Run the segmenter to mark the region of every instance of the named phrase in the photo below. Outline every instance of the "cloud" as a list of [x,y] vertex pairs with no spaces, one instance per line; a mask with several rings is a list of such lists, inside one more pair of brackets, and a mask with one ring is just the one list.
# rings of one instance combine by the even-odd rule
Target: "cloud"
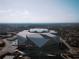
[[6,10],[0,10],[0,18],[27,18],[29,14],[29,11],[25,10],[13,10],[10,9]]

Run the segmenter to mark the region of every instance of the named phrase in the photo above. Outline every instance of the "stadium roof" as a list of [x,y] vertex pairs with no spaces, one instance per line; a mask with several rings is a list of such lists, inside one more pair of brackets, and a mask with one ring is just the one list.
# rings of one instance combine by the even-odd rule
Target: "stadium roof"
[[[39,48],[45,45],[50,39],[51,38],[53,44],[58,43],[59,42],[59,38],[57,36],[50,33],[34,33],[27,31],[29,30],[26,30],[19,32],[17,35],[19,41],[19,45],[25,45],[27,40],[28,40],[32,41],[35,45],[39,47]],[[45,36],[47,36],[49,38],[45,38]],[[44,36],[42,35],[46,35]]]

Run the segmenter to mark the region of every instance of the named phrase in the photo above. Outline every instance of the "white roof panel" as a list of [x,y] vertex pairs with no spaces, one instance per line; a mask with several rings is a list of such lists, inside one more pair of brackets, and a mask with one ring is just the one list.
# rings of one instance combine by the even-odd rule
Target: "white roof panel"
[[52,40],[56,41],[54,42],[59,42],[60,40],[61,39],[57,36],[50,33],[40,33],[42,34],[52,38]]
[[54,37],[55,37],[57,36],[50,33],[40,33],[46,35],[53,38]]
[[28,30],[24,30],[24,31],[18,33],[17,35],[22,37],[26,38],[26,34],[28,33]]

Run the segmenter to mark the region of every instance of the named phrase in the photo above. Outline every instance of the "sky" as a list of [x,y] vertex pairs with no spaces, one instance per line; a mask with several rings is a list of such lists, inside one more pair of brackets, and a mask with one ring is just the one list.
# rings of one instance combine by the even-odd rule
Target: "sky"
[[79,0],[0,0],[0,23],[76,23],[74,22],[78,23],[79,21]]

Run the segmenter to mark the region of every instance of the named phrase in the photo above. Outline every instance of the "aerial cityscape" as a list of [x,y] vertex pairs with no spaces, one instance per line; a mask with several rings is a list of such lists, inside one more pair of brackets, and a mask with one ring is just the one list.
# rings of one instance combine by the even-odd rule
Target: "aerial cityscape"
[[0,0],[0,59],[79,59],[79,0]]
[[[79,57],[79,45],[78,41],[79,43],[78,37],[79,39],[79,27],[78,23],[53,23],[55,24],[50,23],[46,24],[48,23],[34,24],[26,24],[22,23],[24,24],[0,24],[0,57],[1,59],[5,59],[9,58],[11,59],[26,58],[24,59],[29,58],[36,58],[34,57],[35,55],[38,59],[37,55],[38,57],[39,55],[41,59],[46,57],[46,58],[50,59],[48,58],[52,59],[49,57],[49,58],[45,56],[52,56],[53,59],[70,59],[68,58],[74,59],[78,59]],[[3,29],[4,28],[6,29]],[[28,57],[25,57],[26,56]]]

